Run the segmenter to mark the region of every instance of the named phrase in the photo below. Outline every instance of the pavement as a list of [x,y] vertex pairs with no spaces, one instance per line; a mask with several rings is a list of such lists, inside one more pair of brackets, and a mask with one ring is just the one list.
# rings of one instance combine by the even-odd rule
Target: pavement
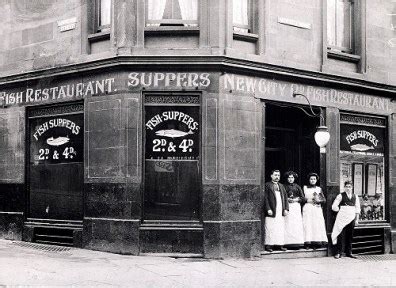
[[130,256],[73,248],[69,248],[17,241],[0,240],[0,286],[71,287],[242,287],[291,286],[396,286],[396,255],[361,256],[357,259],[346,258],[336,259],[329,257],[288,259],[267,259],[263,258],[211,260],[198,258],[182,258],[143,256]]

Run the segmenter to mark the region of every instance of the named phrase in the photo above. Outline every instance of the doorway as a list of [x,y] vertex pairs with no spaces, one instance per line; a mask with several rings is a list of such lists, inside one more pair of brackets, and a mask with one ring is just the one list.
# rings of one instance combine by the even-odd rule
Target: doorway
[[265,108],[265,180],[270,182],[270,172],[275,169],[281,170],[281,182],[285,184],[286,180],[283,176],[286,171],[293,170],[299,175],[297,182],[300,186],[307,184],[307,177],[308,173],[313,172],[320,174],[320,156],[319,149],[314,140],[314,135],[319,124],[319,119],[310,117],[300,109],[304,107],[290,106],[284,106],[280,104],[272,103],[266,103]]
[[199,220],[199,209],[201,184],[200,177],[200,100],[199,95],[184,95],[166,94],[164,95],[146,95],[144,109],[144,135],[145,149],[144,180],[144,220]]
[[58,220],[65,221],[81,221],[83,217],[83,168],[83,151],[84,125],[83,103],[34,108],[28,111],[28,157],[27,170],[28,202],[28,219],[38,219],[50,221]]

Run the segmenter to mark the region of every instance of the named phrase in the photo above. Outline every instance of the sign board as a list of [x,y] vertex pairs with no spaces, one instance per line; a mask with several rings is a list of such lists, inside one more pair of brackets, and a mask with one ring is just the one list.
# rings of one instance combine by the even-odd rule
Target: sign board
[[232,74],[225,74],[221,76],[220,82],[224,93],[232,93],[249,95],[261,99],[290,102],[307,105],[308,104],[305,98],[298,95],[294,98],[292,94],[302,94],[306,96],[312,105],[322,106],[339,107],[339,108],[357,111],[358,110],[366,112],[370,111],[375,113],[390,114],[393,110],[393,106],[389,98],[374,96],[345,90],[309,85],[271,79]]

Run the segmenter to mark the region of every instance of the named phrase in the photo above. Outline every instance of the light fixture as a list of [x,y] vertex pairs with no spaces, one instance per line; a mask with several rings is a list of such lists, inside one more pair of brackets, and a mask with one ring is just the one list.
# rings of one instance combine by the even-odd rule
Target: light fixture
[[300,107],[302,111],[306,114],[311,117],[320,117],[321,121],[321,126],[317,127],[317,131],[315,133],[314,138],[316,143],[320,148],[320,153],[326,153],[326,148],[325,148],[328,143],[330,139],[330,134],[328,131],[328,127],[324,125],[323,126],[324,120],[323,115],[320,113],[315,113],[312,108],[312,106],[309,100],[305,95],[298,93],[293,93],[293,97],[300,96],[304,97],[307,101],[309,105],[310,111],[311,112],[308,112],[304,109]]

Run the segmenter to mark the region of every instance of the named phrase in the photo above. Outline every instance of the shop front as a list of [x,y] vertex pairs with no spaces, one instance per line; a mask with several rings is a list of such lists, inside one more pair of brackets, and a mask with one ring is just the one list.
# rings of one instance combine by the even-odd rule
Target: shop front
[[[390,154],[394,145],[392,138],[392,124],[394,127],[394,105],[389,98],[335,88],[337,85],[319,86],[314,83],[295,82],[232,74],[227,74],[223,76],[224,91],[259,99],[263,109],[262,120],[265,137],[263,137],[263,181],[270,181],[270,171],[278,169],[283,173],[291,170],[297,172],[299,176],[298,182],[301,186],[308,184],[307,176],[310,171],[320,175],[320,185],[326,196],[327,204],[323,207],[328,237],[331,232],[336,216],[331,209],[331,205],[338,193],[342,191],[345,181],[349,180],[354,182],[354,193],[359,196],[361,205],[360,224],[356,227],[353,246],[354,253],[361,254],[389,253],[392,248],[391,227],[392,219],[392,195],[393,187],[390,178],[392,171],[392,163]],[[320,125],[326,125],[331,136],[324,152],[320,150],[314,139],[314,135]],[[281,182],[286,183],[286,178],[281,178]]]
[[[3,106],[0,110],[3,159],[0,166],[0,182],[4,204],[1,213],[2,237],[44,243],[55,243],[126,254],[165,253],[186,253],[210,258],[259,256],[263,249],[264,241],[262,208],[263,186],[272,169],[296,171],[300,175],[298,184],[305,185],[309,171],[320,174],[320,184],[327,198],[324,214],[329,235],[334,219],[329,205],[342,188],[344,180],[353,180],[355,193],[362,199],[361,223],[356,230],[355,248],[357,253],[390,253],[392,213],[391,153],[394,104],[386,97],[322,86],[293,79],[276,79],[200,70],[194,71],[131,71],[126,69],[50,77],[10,84],[0,89]],[[331,140],[322,154],[315,142],[314,135],[319,125],[327,125]]]

